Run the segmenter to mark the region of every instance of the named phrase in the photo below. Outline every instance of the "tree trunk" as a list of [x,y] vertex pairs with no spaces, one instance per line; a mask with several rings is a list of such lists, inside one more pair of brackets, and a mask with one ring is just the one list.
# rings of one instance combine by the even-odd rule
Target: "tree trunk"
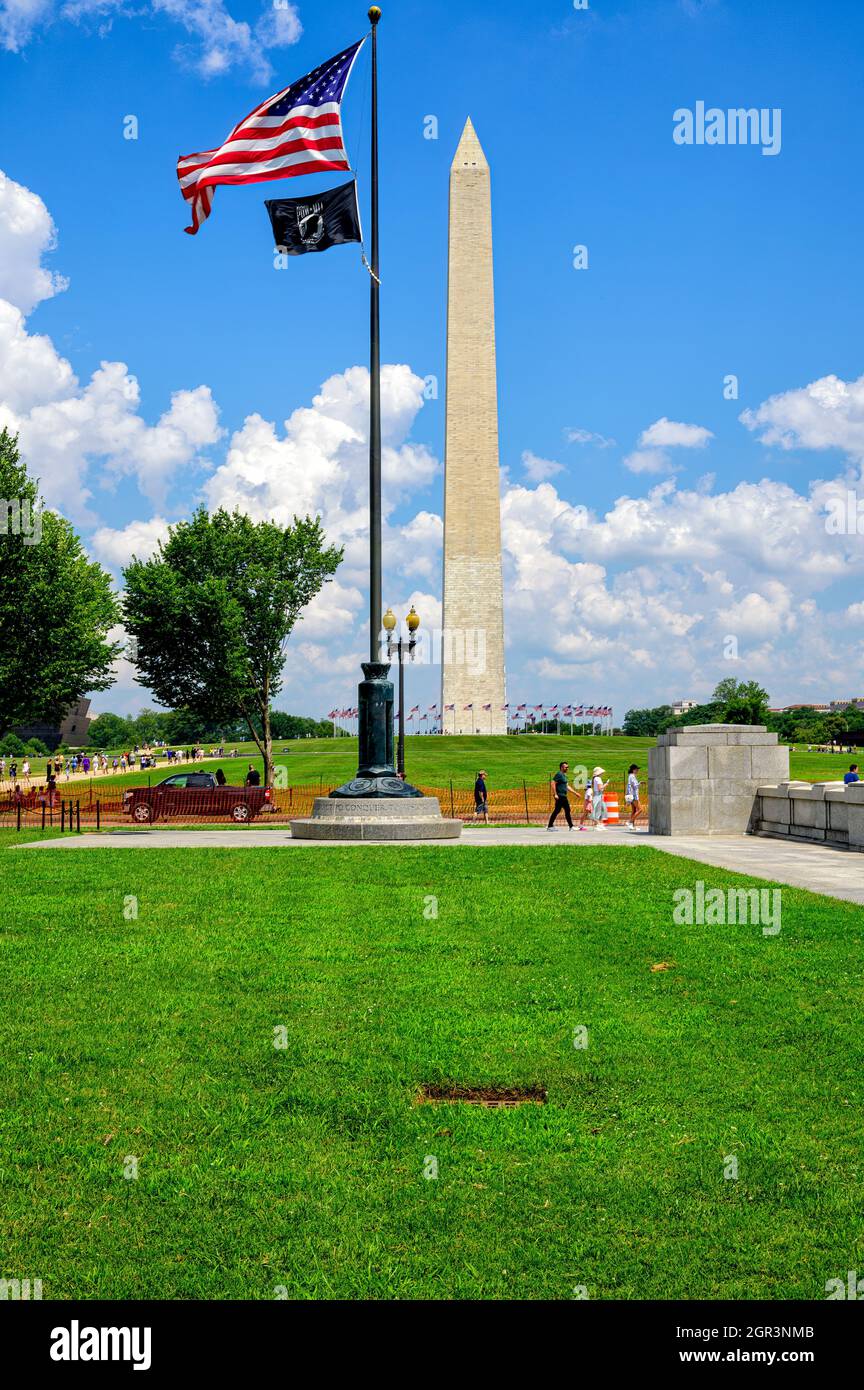
[[263,745],[262,752],[264,760],[264,787],[272,787],[273,754],[271,726],[271,714],[269,701],[266,701],[262,712],[263,728]]

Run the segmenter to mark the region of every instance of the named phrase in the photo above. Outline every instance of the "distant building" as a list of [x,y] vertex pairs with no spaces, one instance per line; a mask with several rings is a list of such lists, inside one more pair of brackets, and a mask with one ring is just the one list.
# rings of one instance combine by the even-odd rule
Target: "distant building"
[[697,706],[698,702],[694,700],[685,699],[673,702],[672,709],[673,713],[676,717],[684,714]]
[[784,707],[776,712],[779,713],[791,713],[810,710],[822,713],[830,713],[836,708],[835,704],[815,703],[805,703],[801,704],[795,704]]
[[850,706],[857,710],[864,710],[864,697],[856,697],[848,699],[831,701],[830,708],[832,712],[842,712]]
[[17,728],[13,732],[25,742],[35,738],[45,744],[52,752],[62,744],[72,747],[83,747],[87,745],[90,721],[89,710],[91,703],[89,699],[81,699],[73,705],[59,725],[45,722],[36,722],[30,725]]

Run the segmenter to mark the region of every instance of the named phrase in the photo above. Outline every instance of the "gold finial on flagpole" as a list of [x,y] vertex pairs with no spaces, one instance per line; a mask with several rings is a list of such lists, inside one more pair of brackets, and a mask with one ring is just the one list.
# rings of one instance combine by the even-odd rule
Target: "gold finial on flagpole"
[[368,13],[368,17],[374,26],[381,20],[382,13],[380,7],[376,6],[372,6]]

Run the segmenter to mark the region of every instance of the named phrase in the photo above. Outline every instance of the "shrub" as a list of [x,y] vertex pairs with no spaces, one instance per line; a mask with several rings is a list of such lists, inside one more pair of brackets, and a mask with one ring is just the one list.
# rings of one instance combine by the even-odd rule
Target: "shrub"
[[26,754],[27,748],[20,738],[9,732],[0,742],[0,754],[8,756],[20,757]]

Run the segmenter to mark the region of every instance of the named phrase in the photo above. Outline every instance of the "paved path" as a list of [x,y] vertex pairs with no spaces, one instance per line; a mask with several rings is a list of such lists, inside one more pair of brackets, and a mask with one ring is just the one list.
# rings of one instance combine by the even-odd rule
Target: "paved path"
[[[652,836],[646,831],[608,830],[602,833],[563,830],[551,833],[542,828],[483,828],[466,825],[460,842],[426,842],[433,847],[483,847],[497,845],[542,846],[576,851],[587,846],[637,847],[647,845],[666,853],[864,905],[864,855],[813,844],[747,836],[709,838]],[[333,847],[371,849],[401,848],[403,843],[384,845],[292,840],[288,826],[274,828],[190,830],[116,830],[99,834],[84,834],[33,842],[12,848],[41,850],[199,848],[278,848],[326,850]]]

